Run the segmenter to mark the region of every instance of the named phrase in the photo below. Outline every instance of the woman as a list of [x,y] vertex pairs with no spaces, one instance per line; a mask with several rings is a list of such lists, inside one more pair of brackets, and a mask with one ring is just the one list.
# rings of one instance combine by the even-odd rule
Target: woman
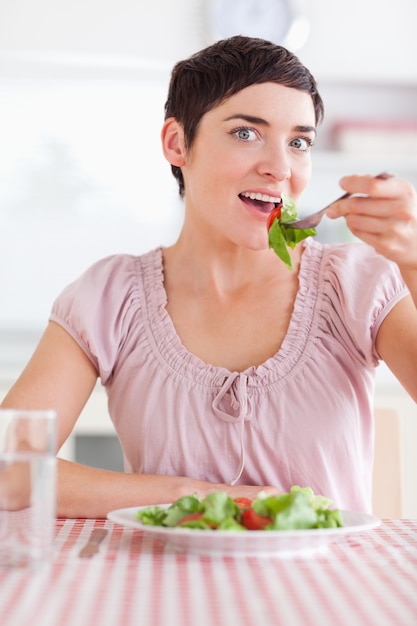
[[172,169],[185,203],[184,225],[175,245],[136,257],[121,254],[99,261],[63,292],[54,303],[50,322],[31,360],[3,402],[3,407],[55,407],[59,415],[59,446],[67,439],[99,376],[108,393],[109,409],[124,451],[126,474],[59,461],[58,515],[103,517],[110,509],[171,501],[182,495],[223,489],[235,496],[253,496],[261,489],[287,491],[292,484],[308,485],[342,508],[369,511],[371,502],[372,418],[375,367],[382,358],[417,401],[417,194],[408,182],[394,178],[379,181],[371,176],[348,176],[340,182],[344,190],[360,196],[337,202],[328,213],[332,217],[344,216],[351,231],[365,243],[323,246],[310,237],[291,251],[293,270],[289,270],[268,246],[266,220],[283,193],[298,201],[311,176],[311,149],[324,108],[313,77],[292,53],[269,42],[240,36],[219,42],[176,65],[171,78],[161,139],[164,154]]

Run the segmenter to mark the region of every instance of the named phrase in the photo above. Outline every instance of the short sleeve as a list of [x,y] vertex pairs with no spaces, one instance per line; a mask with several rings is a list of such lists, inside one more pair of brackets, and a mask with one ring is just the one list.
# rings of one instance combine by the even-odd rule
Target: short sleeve
[[65,288],[54,302],[49,320],[59,324],[71,335],[93,363],[104,385],[106,385],[111,377],[117,362],[118,356],[127,337],[139,306],[139,296],[137,286],[137,258],[129,255],[115,255],[100,260],[89,268],[76,280]]
[[377,253],[369,246],[363,243],[349,244],[324,248],[323,294],[325,303],[323,309],[327,321],[331,317],[335,326],[332,331],[336,336],[343,336],[345,344],[351,352],[355,352],[360,361],[369,365],[376,365],[379,360],[375,345],[378,330],[385,317],[400,300],[410,294],[396,265]]

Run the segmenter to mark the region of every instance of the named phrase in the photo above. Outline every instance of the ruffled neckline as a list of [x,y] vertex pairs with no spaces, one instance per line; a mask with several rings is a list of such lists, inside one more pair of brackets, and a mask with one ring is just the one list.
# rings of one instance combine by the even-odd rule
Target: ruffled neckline
[[[323,246],[318,242],[308,239],[299,244],[304,246],[299,271],[299,286],[287,332],[277,353],[258,366],[252,366],[241,372],[247,379],[248,387],[259,387],[268,386],[295,374],[305,361],[310,358],[314,343],[315,330],[318,323],[318,316],[316,312],[319,308],[319,284],[322,279],[320,269],[323,253]],[[141,256],[141,261],[144,292],[147,303],[148,327],[152,337],[152,342],[164,363],[169,367],[173,375],[187,380],[191,383],[206,386],[217,386],[232,374],[228,369],[208,364],[186,349],[179,338],[171,318],[166,310],[167,296],[164,285],[163,250],[159,247]]]

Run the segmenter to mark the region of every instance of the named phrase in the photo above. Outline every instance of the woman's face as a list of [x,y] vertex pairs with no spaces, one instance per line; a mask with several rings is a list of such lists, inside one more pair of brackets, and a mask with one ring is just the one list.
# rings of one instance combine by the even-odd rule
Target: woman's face
[[202,117],[193,145],[186,155],[182,169],[185,185],[186,218],[197,222],[194,226],[208,230],[211,237],[225,238],[237,245],[259,250],[268,246],[266,223],[269,214],[284,192],[296,202],[304,190],[311,176],[311,160],[310,149],[315,137],[315,115],[312,100],[308,93],[273,83],[264,83],[249,86],[228,99]]

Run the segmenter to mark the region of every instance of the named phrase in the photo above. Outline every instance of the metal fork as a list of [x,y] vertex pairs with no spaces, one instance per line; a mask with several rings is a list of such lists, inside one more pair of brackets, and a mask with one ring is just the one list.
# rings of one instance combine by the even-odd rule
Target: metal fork
[[[350,197],[353,194],[349,193],[345,193],[322,209],[304,218],[284,223],[287,227],[299,229],[307,229],[316,227],[320,222],[329,207],[343,199]],[[375,178],[380,179],[387,179],[393,176],[387,172],[383,172],[375,176]]]

